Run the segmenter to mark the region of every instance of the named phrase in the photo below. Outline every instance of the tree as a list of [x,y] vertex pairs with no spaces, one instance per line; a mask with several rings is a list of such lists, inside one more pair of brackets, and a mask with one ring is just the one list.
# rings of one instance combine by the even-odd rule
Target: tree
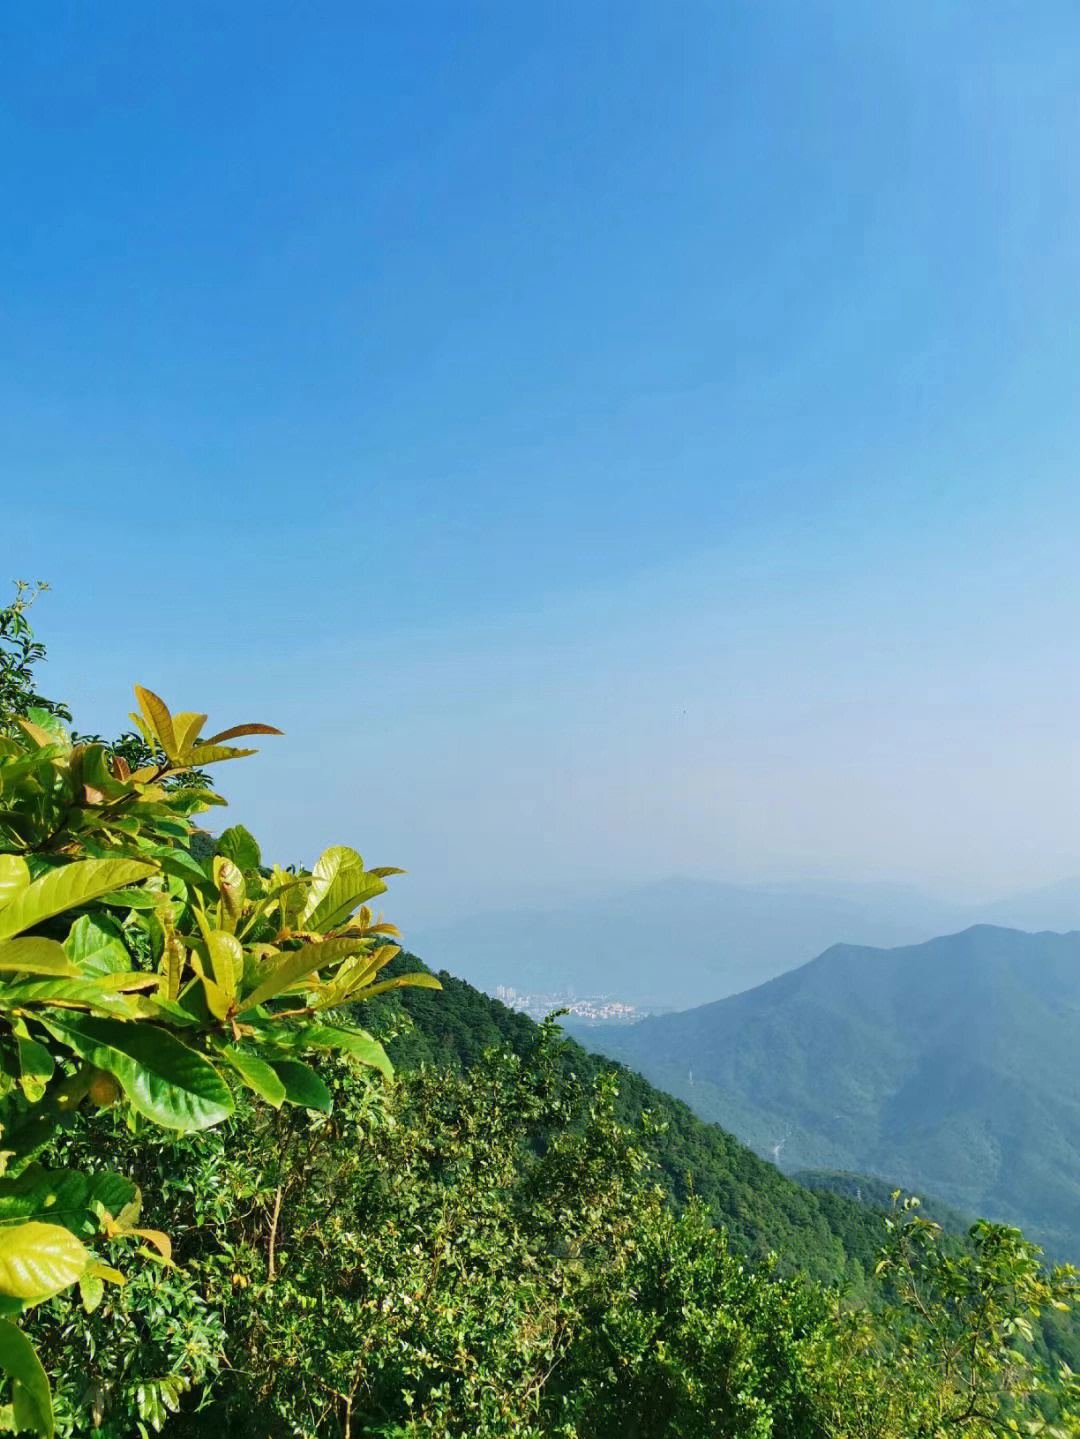
[[[0,1123],[5,1151],[0,1179],[0,1313],[0,1367],[12,1380],[13,1424],[49,1435],[54,1427],[43,1370],[12,1318],[78,1282],[88,1304],[124,1276],[90,1247],[95,1241],[148,1240],[168,1256],[168,1238],[137,1226],[140,1198],[132,1183],[113,1173],[48,1172],[34,1161],[76,1107],[126,1105],[133,1124],[149,1122],[184,1135],[215,1126],[234,1112],[237,1085],[276,1109],[285,1103],[329,1111],[330,1092],[303,1056],[334,1051],[391,1075],[385,1051],[364,1029],[334,1017],[340,1007],[399,984],[439,985],[429,974],[378,981],[379,972],[398,951],[393,930],[366,907],[397,869],[368,870],[353,849],[327,849],[310,874],[265,867],[255,839],[239,825],[226,830],[208,855],[194,853],[192,816],[223,800],[208,790],[166,787],[170,779],[255,752],[228,741],[277,731],[263,724],[242,724],[202,738],[207,716],[192,711],[174,715],[155,693],[137,686],[134,722],[153,759],[138,770],[102,743],[73,742],[55,708],[33,707],[30,717],[5,713],[0,749]],[[8,692],[21,695],[30,681],[23,664]]]
[[27,715],[34,709],[70,722],[71,714],[65,705],[44,698],[36,691],[33,667],[45,659],[45,647],[36,639],[27,617],[27,612],[39,595],[49,588],[42,580],[33,585],[18,579],[14,584],[14,597],[10,603],[0,608],[0,733],[10,733],[14,716]]

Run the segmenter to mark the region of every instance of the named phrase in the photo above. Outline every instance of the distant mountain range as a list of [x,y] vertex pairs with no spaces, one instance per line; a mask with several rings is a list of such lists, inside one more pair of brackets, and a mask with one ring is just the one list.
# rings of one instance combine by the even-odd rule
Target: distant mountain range
[[779,978],[727,999],[620,1028],[591,1028],[587,1043],[628,1064],[788,1170],[839,1170],[869,1173],[974,1213],[1019,1223],[1058,1255],[1080,1260],[1080,933],[1027,933],[982,924],[926,943],[888,949],[841,944]]
[[1080,881],[1071,881],[974,908],[944,903],[911,887],[883,884],[805,884],[749,886],[685,879],[666,879],[518,910],[481,912],[447,926],[409,926],[408,939],[417,952],[440,955],[440,962],[489,993],[502,984],[525,994],[570,993],[580,997],[606,995],[633,1005],[654,1008],[684,1008],[733,995],[799,966],[835,943],[881,946],[909,945],[980,922],[1031,929],[1080,930]]

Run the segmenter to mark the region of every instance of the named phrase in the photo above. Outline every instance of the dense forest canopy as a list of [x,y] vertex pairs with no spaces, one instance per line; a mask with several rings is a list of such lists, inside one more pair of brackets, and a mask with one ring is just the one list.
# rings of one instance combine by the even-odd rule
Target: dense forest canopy
[[44,656],[26,621],[26,590],[0,617],[0,961],[0,1365],[6,1386],[0,1428],[43,1435],[349,1436],[551,1435],[592,1439],[719,1435],[809,1439],[1079,1432],[1080,1395],[1065,1365],[1076,1272],[1047,1266],[1017,1230],[981,1222],[957,1237],[904,1201],[884,1221],[845,1197],[801,1188],[635,1076],[502,1009],[401,955],[395,929],[370,907],[396,870],[368,867],[352,848],[329,847],[310,870],[269,862],[243,825],[212,826],[205,816],[224,801],[205,773],[251,752],[233,741],[274,729],[246,722],[212,733],[204,713],[172,711],[154,692],[137,686],[133,726],[116,743],[69,733],[67,708],[38,696],[33,666]]

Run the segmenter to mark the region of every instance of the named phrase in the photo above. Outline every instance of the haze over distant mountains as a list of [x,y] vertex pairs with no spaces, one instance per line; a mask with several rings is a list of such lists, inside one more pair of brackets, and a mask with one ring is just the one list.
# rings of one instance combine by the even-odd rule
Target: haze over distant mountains
[[528,908],[482,912],[445,926],[411,926],[409,944],[487,992],[505,984],[525,993],[593,995],[604,994],[647,1007],[686,1008],[735,994],[795,968],[837,943],[888,947],[916,943],[978,923],[1037,930],[1080,930],[1080,879],[977,906],[953,905],[905,885],[814,883],[746,886],[705,880],[664,879],[599,893],[592,891]]
[[588,1044],[627,1063],[788,1170],[833,1169],[878,1174],[906,1189],[925,1192],[974,1213],[1018,1223],[1062,1258],[1080,1259],[1080,934],[1026,933],[987,925],[920,944],[889,949],[842,944],[759,988],[684,1012],[653,1017],[624,1029],[590,1030]]

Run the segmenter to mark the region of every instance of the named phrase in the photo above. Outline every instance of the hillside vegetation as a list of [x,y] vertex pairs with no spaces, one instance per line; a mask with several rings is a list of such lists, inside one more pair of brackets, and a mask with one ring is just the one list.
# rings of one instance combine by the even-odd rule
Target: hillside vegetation
[[1023,1224],[1059,1255],[1080,1255],[1080,952],[1080,934],[1036,934],[979,926],[923,944],[884,951],[839,944],[800,969],[725,1001],[597,1033],[594,1042],[688,1101],[699,1115],[718,1122],[762,1154],[778,1151],[785,1168],[869,1172],[975,1213]]

